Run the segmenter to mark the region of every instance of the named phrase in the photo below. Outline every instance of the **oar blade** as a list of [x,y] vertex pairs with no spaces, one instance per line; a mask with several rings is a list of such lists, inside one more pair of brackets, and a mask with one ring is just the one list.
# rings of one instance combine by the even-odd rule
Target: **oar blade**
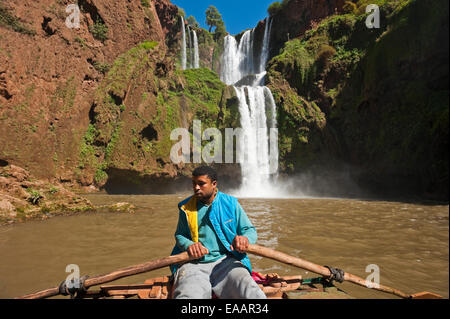
[[443,299],[443,297],[437,294],[425,291],[426,292],[422,292],[411,295],[411,298],[414,299]]

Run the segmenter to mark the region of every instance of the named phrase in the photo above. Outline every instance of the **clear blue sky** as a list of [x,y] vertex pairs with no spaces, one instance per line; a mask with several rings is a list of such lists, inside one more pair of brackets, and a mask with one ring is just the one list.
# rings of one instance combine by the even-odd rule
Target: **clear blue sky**
[[256,26],[258,22],[268,16],[267,9],[271,3],[275,2],[275,0],[171,0],[171,2],[179,7],[184,9],[187,17],[191,15],[194,16],[202,28],[209,29],[205,22],[206,21],[205,12],[210,5],[215,6],[221,14],[227,30],[231,34],[237,34],[246,29],[252,28]]

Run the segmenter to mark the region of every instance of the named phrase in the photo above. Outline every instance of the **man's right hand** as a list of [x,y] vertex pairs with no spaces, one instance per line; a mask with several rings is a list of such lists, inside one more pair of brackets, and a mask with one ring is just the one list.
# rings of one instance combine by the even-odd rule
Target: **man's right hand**
[[200,242],[198,242],[189,246],[187,251],[188,251],[189,256],[193,257],[194,259],[198,259],[204,256],[205,255],[209,254],[209,253],[208,249],[203,246]]

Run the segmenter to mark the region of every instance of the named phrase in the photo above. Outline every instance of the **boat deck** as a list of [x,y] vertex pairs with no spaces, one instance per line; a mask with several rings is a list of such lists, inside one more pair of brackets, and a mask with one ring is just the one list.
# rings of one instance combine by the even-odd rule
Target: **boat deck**
[[[271,274],[263,275],[259,274],[261,279],[256,281],[269,299],[350,299],[353,298],[321,278],[307,279],[303,279],[302,276],[280,276],[277,274]],[[164,276],[146,280],[143,284],[123,285],[108,285],[100,286],[100,289],[86,292],[81,298],[104,298],[125,299],[129,298],[150,299],[171,299],[172,285],[168,276]]]

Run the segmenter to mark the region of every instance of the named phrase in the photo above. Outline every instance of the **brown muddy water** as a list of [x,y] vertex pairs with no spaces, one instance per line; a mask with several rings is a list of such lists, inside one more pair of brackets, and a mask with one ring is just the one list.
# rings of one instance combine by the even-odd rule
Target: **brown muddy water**
[[[370,273],[365,270],[368,265],[376,264],[380,271],[380,283],[410,293],[432,291],[449,299],[449,206],[412,203],[345,199],[240,199],[241,203],[258,231],[258,244],[263,245],[318,264],[334,266],[365,279]],[[124,267],[168,256],[174,244],[174,233],[178,216],[176,205],[184,195],[155,196],[84,195],[96,205],[127,201],[138,207],[137,213],[85,213],[74,216],[56,217],[43,221],[34,221],[0,228],[0,298],[10,298],[56,286],[70,274],[65,272],[67,264],[79,265],[81,275],[99,275]],[[317,276],[303,270],[251,255],[253,270],[266,273],[271,272],[288,275],[300,274],[307,278]],[[395,298],[397,297],[347,283],[336,285],[356,298]],[[169,268],[115,281],[116,284],[143,283],[145,279],[168,274]]]

